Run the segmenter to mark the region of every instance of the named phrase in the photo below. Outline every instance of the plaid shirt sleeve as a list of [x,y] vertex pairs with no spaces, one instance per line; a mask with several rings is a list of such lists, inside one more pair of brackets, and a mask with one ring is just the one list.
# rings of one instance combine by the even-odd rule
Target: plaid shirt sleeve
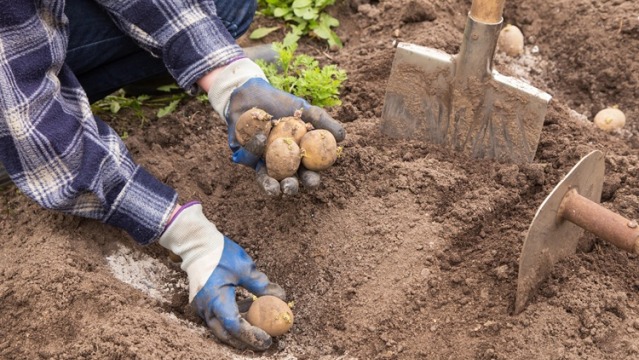
[[[137,242],[144,244],[154,241],[160,236],[177,200],[175,191],[162,183],[134,162],[120,138],[110,127],[92,114],[86,95],[74,75],[64,64],[67,43],[66,18],[63,13],[64,2],[51,0],[47,2],[17,1],[3,9],[0,21],[0,158],[14,182],[26,194],[44,207],[99,220],[126,230]],[[188,77],[179,72],[184,80]]]
[[196,81],[212,69],[225,65],[238,58],[244,57],[244,52],[237,44],[217,15],[214,1],[210,0],[97,0],[106,9],[107,9],[121,29],[154,55],[163,59],[169,71],[181,87],[193,95],[197,90]]

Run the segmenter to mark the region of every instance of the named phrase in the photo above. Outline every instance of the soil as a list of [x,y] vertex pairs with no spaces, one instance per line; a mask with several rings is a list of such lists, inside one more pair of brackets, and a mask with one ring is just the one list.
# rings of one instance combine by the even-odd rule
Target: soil
[[[226,234],[247,249],[260,269],[285,288],[294,304],[295,323],[291,332],[276,339],[272,348],[263,353],[239,352],[217,343],[188,304],[184,275],[159,245],[137,246],[121,231],[99,223],[43,210],[12,186],[1,191],[0,241],[0,358],[7,359],[161,359],[635,359],[639,357],[639,259],[585,233],[575,254],[557,264],[522,314],[513,315],[519,257],[528,227],[544,198],[581,158],[596,148],[605,152],[606,170],[601,205],[630,219],[639,218],[639,61],[639,3],[635,1],[571,0],[506,2],[505,21],[521,27],[526,39],[525,55],[514,59],[498,53],[493,66],[503,74],[516,76],[553,95],[534,160],[526,166],[471,159],[421,141],[390,139],[380,133],[380,116],[397,40],[457,53],[470,0],[352,0],[340,2],[331,10],[341,23],[337,31],[346,44],[342,50],[330,52],[322,41],[303,39],[299,50],[344,68],[350,76],[342,92],[343,104],[329,111],[345,124],[344,156],[323,175],[321,188],[290,198],[271,199],[259,192],[253,171],[231,163],[224,124],[207,105],[192,100],[170,115],[141,126],[132,112],[106,119],[121,133],[128,132],[127,143],[138,162],[179,191],[182,201],[201,199],[208,217]],[[595,112],[608,105],[618,105],[629,119],[625,128],[612,134],[600,131],[591,123]],[[278,40],[283,34],[273,34],[267,40]],[[254,26],[270,22],[260,17]]]

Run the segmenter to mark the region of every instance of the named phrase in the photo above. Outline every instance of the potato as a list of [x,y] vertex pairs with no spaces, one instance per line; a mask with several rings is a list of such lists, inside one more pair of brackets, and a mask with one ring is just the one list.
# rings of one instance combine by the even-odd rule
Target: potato
[[609,107],[600,111],[596,114],[593,122],[601,129],[607,131],[611,131],[622,128],[625,125],[626,119],[625,115],[622,111],[615,107]]
[[261,132],[268,136],[272,127],[272,116],[263,110],[257,108],[253,108],[243,113],[239,118],[236,124],[235,135],[238,141],[241,145],[245,145],[250,139],[258,133]]
[[279,336],[289,331],[293,324],[294,318],[293,314],[287,303],[274,296],[267,295],[258,298],[253,302],[246,315],[246,320],[252,325],[260,328],[272,336]]
[[268,138],[267,142],[267,146],[276,139],[282,137],[292,137],[299,146],[302,137],[312,128],[312,124],[308,124],[301,120],[301,118],[296,116],[292,116],[290,117],[285,117],[275,121]]
[[513,57],[517,57],[523,54],[524,50],[524,37],[520,29],[513,25],[508,24],[501,30],[498,39],[498,48],[504,52],[508,55]]
[[302,164],[306,169],[314,171],[322,171],[327,169],[334,164],[338,156],[338,149],[336,141],[334,137],[329,131],[322,129],[310,131],[301,139],[300,146],[302,150]]
[[301,150],[293,138],[290,137],[276,138],[271,144],[267,146],[265,156],[265,161],[268,175],[273,178],[279,181],[292,176],[296,173],[299,167],[301,159]]

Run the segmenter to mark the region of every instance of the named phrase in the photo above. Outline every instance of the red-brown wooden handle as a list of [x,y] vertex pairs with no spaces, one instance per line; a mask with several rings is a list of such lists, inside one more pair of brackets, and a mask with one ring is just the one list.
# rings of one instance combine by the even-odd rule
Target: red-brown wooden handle
[[586,230],[594,234],[598,237],[626,251],[639,254],[639,227],[636,221],[629,220],[622,216],[579,194],[576,189],[571,189],[564,197],[562,201],[558,212],[558,216],[573,223]]
[[490,24],[498,23],[502,20],[502,16],[504,7],[505,0],[473,0],[471,7],[470,14],[473,20],[484,23],[492,23]]

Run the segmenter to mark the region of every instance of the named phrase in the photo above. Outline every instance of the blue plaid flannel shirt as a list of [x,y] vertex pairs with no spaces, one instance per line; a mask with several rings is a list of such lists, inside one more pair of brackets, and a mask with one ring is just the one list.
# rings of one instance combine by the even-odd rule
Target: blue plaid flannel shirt
[[[28,196],[44,207],[98,220],[126,230],[138,243],[146,244],[156,240],[162,233],[177,199],[176,193],[134,162],[119,136],[106,124],[92,114],[86,95],[65,62],[68,33],[67,19],[64,14],[65,0],[15,1],[5,5],[0,13],[0,158],[15,184]],[[196,92],[196,80],[212,69],[224,65],[243,54],[216,14],[214,1],[192,0],[97,0],[111,15],[118,25],[144,48],[162,59],[178,84],[192,93]]]

